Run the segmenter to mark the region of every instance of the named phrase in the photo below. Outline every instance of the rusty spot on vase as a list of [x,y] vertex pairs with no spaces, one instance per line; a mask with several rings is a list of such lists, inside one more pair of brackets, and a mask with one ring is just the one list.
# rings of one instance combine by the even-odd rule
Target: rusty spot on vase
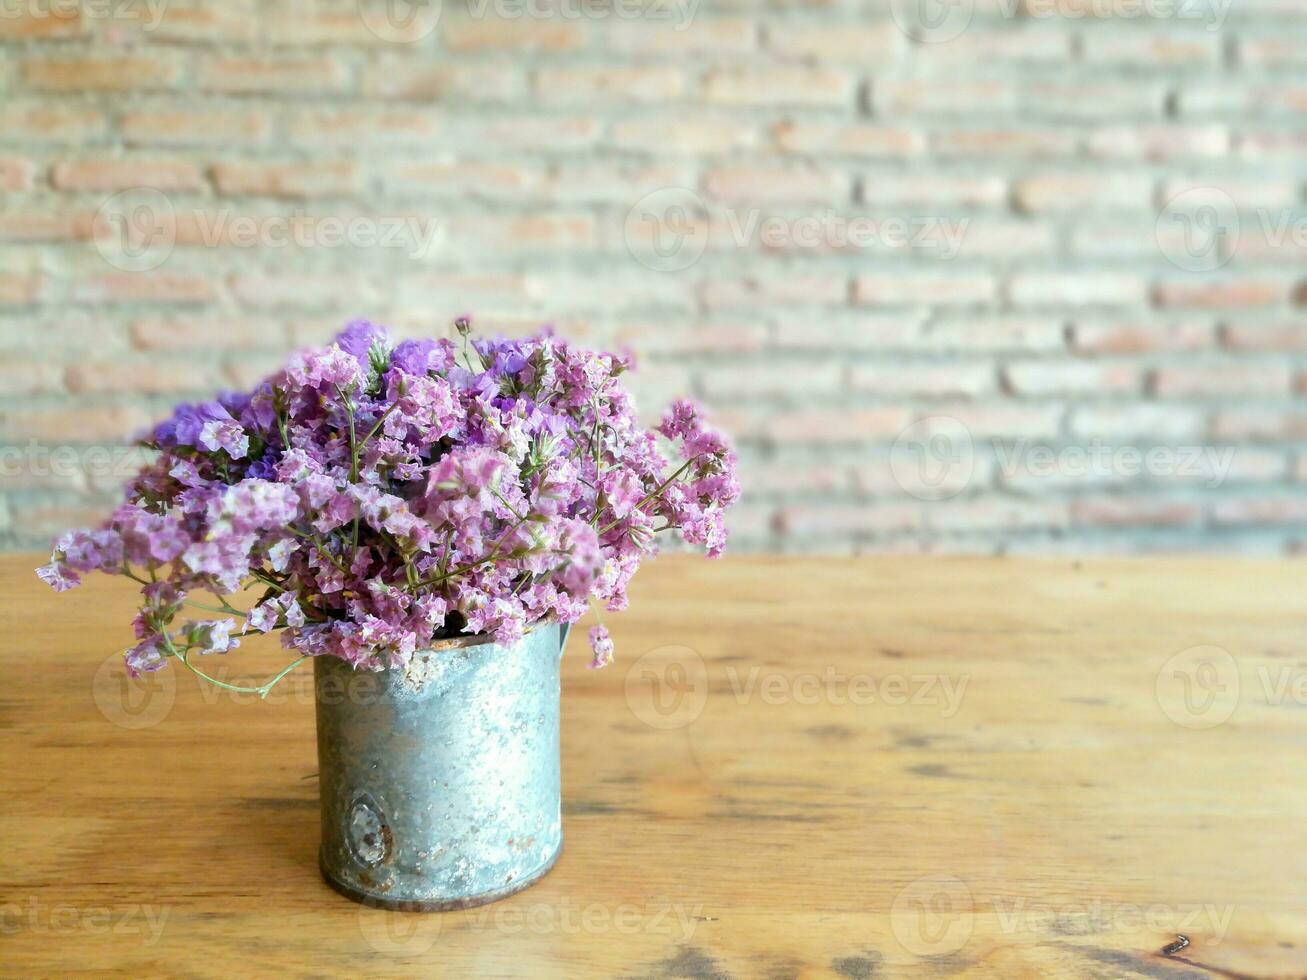
[[346,840],[354,857],[362,865],[373,867],[386,861],[394,849],[392,832],[385,820],[379,807],[369,794],[363,793],[356,797],[350,807],[347,818]]

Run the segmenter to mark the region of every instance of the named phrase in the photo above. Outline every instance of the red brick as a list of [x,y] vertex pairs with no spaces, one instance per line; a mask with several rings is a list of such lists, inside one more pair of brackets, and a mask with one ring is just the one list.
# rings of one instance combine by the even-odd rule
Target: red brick
[[824,107],[853,106],[854,82],[851,73],[829,69],[778,66],[771,68],[714,69],[704,78],[704,100],[711,104],[748,107]]
[[784,318],[776,326],[775,345],[787,350],[821,350],[838,351],[911,349],[916,346],[924,317],[910,313],[882,314],[870,312],[859,312],[845,316],[821,318],[815,322],[805,318]]
[[78,106],[52,105],[46,103],[14,101],[10,95],[0,105],[0,132],[8,137],[30,142],[71,141],[77,142],[93,139],[105,133],[106,119],[103,113],[93,108]]
[[521,150],[533,153],[550,150],[571,151],[593,146],[598,142],[602,132],[602,125],[598,119],[584,116],[565,117],[531,114],[508,116],[488,116],[481,118],[463,118],[453,134],[460,143],[485,148],[493,152]]
[[215,297],[214,287],[208,280],[196,275],[156,271],[133,273],[128,272],[90,277],[73,283],[72,297],[75,301],[85,303],[170,303],[193,304],[212,301]]
[[137,349],[147,351],[177,351],[281,348],[285,346],[285,329],[279,324],[242,318],[210,320],[189,319],[185,320],[140,320],[131,325],[132,343]]
[[236,196],[261,196],[291,198],[332,197],[350,196],[359,190],[359,173],[357,165],[349,160],[305,163],[275,162],[248,162],[216,164],[212,170],[215,184],[221,193]]
[[923,525],[921,504],[897,503],[868,503],[860,505],[795,506],[785,508],[777,515],[777,533],[799,537],[810,535],[842,536],[848,534],[913,530]]
[[1161,499],[1137,495],[1133,496],[1103,496],[1077,500],[1071,503],[1071,517],[1074,524],[1109,527],[1176,526],[1192,524],[1201,517],[1201,509],[1195,501]]
[[1023,498],[990,497],[974,500],[965,499],[949,500],[946,504],[924,508],[927,526],[949,531],[1012,530],[1043,528],[1062,528],[1068,526],[1068,504],[1062,500],[1034,501]]
[[1167,89],[1164,85],[1140,80],[1125,82],[1091,83],[1081,79],[1064,82],[1041,78],[1037,85],[1023,84],[1017,94],[1017,111],[1021,116],[1065,124],[1071,122],[1083,124],[1099,122],[1161,119],[1165,113]]
[[1232,526],[1268,524],[1300,524],[1307,519],[1307,500],[1300,497],[1288,499],[1270,499],[1261,496],[1251,499],[1227,499],[1216,502],[1212,507],[1212,518],[1217,525]]
[[42,282],[39,277],[18,274],[18,275],[0,272],[0,305],[26,305],[34,302],[40,291]]
[[695,186],[695,169],[679,161],[648,163],[642,161],[586,160],[566,160],[550,166],[532,190],[532,197],[552,203],[611,203],[627,208],[656,188],[689,188]]
[[180,62],[160,53],[149,56],[43,58],[28,59],[23,65],[24,83],[32,89],[56,92],[103,92],[174,88],[181,80]]
[[1218,33],[1144,31],[1133,25],[1125,24],[1123,30],[1107,32],[1087,32],[1081,36],[1085,60],[1091,63],[1102,64],[1173,68],[1196,66],[1215,66],[1220,62],[1222,37]]
[[958,362],[946,364],[930,363],[883,366],[872,364],[854,364],[851,370],[850,381],[854,389],[884,396],[913,396],[927,398],[938,398],[964,396],[974,397],[992,393],[995,389],[995,373],[993,367],[982,363]]
[[554,53],[577,50],[585,45],[587,38],[584,26],[578,22],[525,17],[515,19],[477,18],[459,18],[443,16],[442,23],[445,46],[452,51],[481,52],[489,51],[520,52],[532,51]]
[[1159,283],[1154,292],[1156,305],[1166,308],[1234,309],[1277,305],[1289,299],[1291,288],[1289,283],[1282,280],[1256,278],[1232,279],[1221,281],[1195,277],[1195,278]]
[[1008,438],[1051,439],[1059,433],[1064,409],[1059,405],[1044,405],[1003,403],[982,405],[963,403],[953,403],[931,407],[932,415],[955,420],[965,426],[974,438]]
[[430,146],[441,130],[443,117],[430,112],[417,110],[341,111],[326,110],[297,114],[290,125],[290,136],[296,142],[311,148],[327,145],[348,147],[373,144],[380,146]]
[[678,57],[748,53],[757,46],[758,29],[754,21],[746,18],[708,18],[699,13],[688,29],[671,21],[658,23],[650,19],[631,21],[610,21],[605,27],[604,47],[609,50],[635,56],[667,56]]
[[1200,438],[1203,430],[1204,410],[1192,407],[1141,402],[1136,404],[1123,404],[1075,407],[1071,415],[1070,430],[1078,439],[1125,439],[1148,438],[1167,440]]
[[420,101],[507,102],[520,96],[525,85],[519,70],[510,66],[488,65],[454,65],[424,61],[391,59],[369,67],[365,73],[364,90],[367,95]]
[[260,94],[342,92],[349,86],[349,76],[345,64],[338,59],[327,57],[284,57],[280,58],[256,57],[217,56],[203,61],[197,68],[197,85],[201,90],[230,94]]
[[353,273],[313,275],[309,273],[241,273],[231,281],[232,294],[243,304],[258,308],[298,307],[303,308],[360,309],[376,301],[376,291],[365,279]]
[[224,0],[209,0],[203,3],[190,3],[183,7],[175,3],[156,4],[152,9],[142,2],[116,5],[113,19],[108,22],[116,36],[132,29],[143,43],[155,42],[212,43],[228,42],[244,43],[256,40],[260,26],[258,18],[240,4]]
[[1067,130],[1045,129],[974,129],[955,126],[944,128],[936,132],[932,139],[933,148],[942,157],[1001,159],[1041,159],[1071,157],[1075,154],[1078,140],[1075,134]]
[[1241,159],[1268,162],[1283,162],[1294,163],[1302,158],[1304,150],[1307,146],[1307,133],[1291,131],[1278,128],[1254,132],[1249,126],[1243,126],[1237,143],[1238,155]]
[[1160,397],[1207,397],[1240,395],[1283,396],[1289,392],[1290,373],[1288,364],[1276,362],[1234,363],[1228,361],[1221,363],[1161,367],[1154,372],[1153,384]]
[[1146,281],[1142,277],[1130,274],[1086,271],[1082,272],[1068,272],[1024,273],[1013,276],[1007,285],[1007,292],[1011,302],[1017,306],[1080,305],[1112,306],[1141,304],[1146,301],[1148,293]]
[[444,273],[425,275],[408,280],[401,285],[400,294],[408,306],[419,306],[443,311],[445,316],[450,317],[476,312],[480,315],[526,306],[529,301],[526,279],[520,274],[508,272],[487,273]]
[[5,156],[0,158],[0,191],[11,192],[27,191],[31,189],[34,170],[34,165],[31,160],[20,157]]
[[890,306],[907,305],[942,306],[983,304],[995,300],[998,285],[991,275],[977,272],[948,275],[898,274],[883,274],[859,276],[854,283],[853,301],[863,306]]
[[[960,233],[959,256],[975,261],[984,261],[1031,257],[1043,258],[1054,252],[1057,246],[1056,230],[1053,226],[1025,221],[998,220],[986,217],[967,218],[964,225],[959,219],[942,219],[932,228],[932,237],[943,237],[945,227],[951,228],[950,234]],[[936,253],[943,257],[948,256],[948,251]],[[942,244],[949,246],[949,242],[945,239]]]
[[[285,352],[279,351],[264,354],[260,356],[242,356],[229,361],[223,370],[224,386],[236,390],[250,391],[276,372],[285,364]],[[325,345],[330,339],[319,328],[312,343],[317,346]]]
[[876,115],[955,116],[960,114],[969,115],[979,112],[1007,113],[1015,109],[1018,87],[1014,82],[973,79],[963,81],[912,80],[897,80],[873,81],[872,97]]
[[848,177],[840,171],[810,167],[748,167],[732,166],[710,170],[703,176],[703,188],[708,195],[718,200],[737,203],[746,202],[839,203],[846,202],[850,196],[850,183]]
[[463,199],[515,199],[530,196],[544,181],[544,176],[538,167],[511,161],[463,161],[447,159],[428,162],[397,164],[388,168],[382,177],[389,192],[403,195],[412,194]]
[[31,395],[47,393],[58,390],[61,386],[62,372],[55,364],[36,362],[20,362],[7,360],[0,364],[0,390],[7,395]]
[[1057,351],[1064,348],[1064,328],[1059,319],[1046,316],[1029,317],[1009,316],[998,318],[969,316],[956,319],[932,319],[919,342],[919,346],[932,350],[948,350],[985,352],[1008,351]]
[[1225,346],[1234,350],[1297,351],[1307,350],[1307,323],[1284,322],[1250,323],[1227,323],[1223,329],[1222,339]]
[[797,59],[813,59],[825,62],[848,62],[860,66],[875,64],[879,68],[896,59],[906,46],[905,34],[888,20],[877,22],[838,23],[826,24],[775,23],[766,29],[767,47],[782,57]]
[[1006,383],[1015,394],[1026,396],[1068,396],[1130,393],[1140,391],[1141,377],[1138,368],[1129,365],[1088,362],[1061,362],[1029,361],[1006,365],[1003,372]]
[[42,544],[49,545],[50,540],[72,527],[93,527],[104,520],[106,513],[113,506],[109,504],[80,504],[69,502],[55,502],[44,496],[34,501],[17,500],[14,504],[14,526],[21,543],[35,545]]
[[49,3],[13,4],[0,11],[0,41],[47,40],[81,37],[87,33],[87,25],[81,11],[66,3]]
[[629,347],[640,355],[657,353],[690,354],[741,354],[759,352],[766,344],[766,328],[759,323],[707,322],[680,324],[660,320],[646,323],[623,321],[612,334],[612,342],[620,347]]
[[[902,497],[925,488],[914,484],[908,471],[901,469],[905,461],[890,444],[871,450],[861,449],[857,457],[860,464],[853,469],[854,486],[858,492],[879,497]],[[993,485],[994,466],[989,456],[981,454],[974,457],[971,466],[956,466],[942,470],[935,475],[938,482],[930,484],[929,495],[947,499],[973,488],[987,488]]]
[[843,366],[830,360],[816,364],[806,364],[802,370],[795,370],[791,365],[770,363],[742,363],[704,368],[700,375],[703,390],[711,398],[745,397],[750,398],[790,395],[806,390],[838,391]]
[[1307,55],[1299,38],[1295,36],[1275,36],[1273,37],[1242,37],[1237,40],[1238,59],[1241,64],[1261,68],[1278,68],[1307,65]]
[[598,237],[594,218],[590,215],[544,214],[482,215],[453,218],[448,222],[446,233],[449,242],[470,243],[459,248],[473,247],[499,254],[563,250],[593,249],[597,245]]
[[1029,213],[1060,212],[1127,208],[1142,209],[1149,208],[1152,197],[1152,181],[1150,177],[1118,174],[1077,174],[1061,173],[1028,178],[1015,182],[1014,195],[1018,207]]
[[580,66],[552,68],[543,67],[536,70],[533,91],[538,100],[545,103],[644,103],[677,100],[686,91],[686,80],[682,70],[673,66]]
[[833,275],[793,276],[768,275],[756,278],[708,280],[701,287],[702,302],[709,309],[719,309],[765,307],[770,305],[797,306],[842,304],[848,296],[848,284],[845,278]]
[[804,409],[772,416],[761,425],[771,441],[778,446],[839,444],[872,441],[892,441],[911,421],[911,413],[905,408],[888,406],[876,409],[841,408],[837,409]]
[[1138,126],[1106,126],[1091,132],[1086,139],[1086,146],[1091,156],[1109,160],[1129,160],[1153,162],[1166,162],[1197,157],[1224,157],[1230,152],[1231,141],[1228,129],[1223,125],[1179,125],[1155,124]]
[[799,465],[791,462],[778,462],[741,464],[741,481],[749,487],[765,487],[771,492],[780,494],[799,493],[830,493],[848,489],[849,480],[847,472],[839,467],[805,462]]
[[164,191],[177,190],[199,190],[206,185],[197,166],[187,161],[152,159],[93,159],[95,160],[61,161],[54,165],[51,176],[52,183],[58,190],[73,191],[117,191],[131,188],[148,187]]
[[987,29],[984,22],[977,16],[962,34],[946,43],[924,44],[912,48],[913,65],[937,71],[956,71],[959,65],[983,65],[1003,69],[1035,66],[1063,68],[1072,59],[1072,32],[1063,24],[1026,24],[1010,21],[995,29]]
[[270,43],[285,45],[372,45],[416,43],[430,30],[430,19],[419,14],[408,19],[403,24],[397,19],[381,17],[374,19],[365,18],[360,4],[356,2],[339,11],[294,10],[290,12],[279,12],[274,8],[263,11],[260,23],[264,35]]
[[67,367],[66,380],[69,390],[75,393],[120,393],[171,394],[207,390],[218,386],[219,378],[214,361],[179,360],[164,361],[154,358],[147,362],[113,361],[104,362],[82,361]]
[[[1235,451],[1228,471],[1223,478],[1226,483],[1259,483],[1284,479],[1289,472],[1288,459],[1284,452],[1275,449],[1240,446]],[[1214,472],[1207,472],[1206,477],[1213,479],[1221,475]],[[1194,478],[1190,476],[1187,481],[1192,482]]]
[[1005,203],[1007,195],[1006,179],[1001,175],[867,173],[862,177],[860,199],[866,203],[883,206],[928,208],[997,206]]
[[681,112],[674,116],[658,115],[649,116],[643,115],[637,120],[614,122],[612,129],[611,142],[620,149],[644,151],[652,153],[693,155],[706,154],[721,154],[756,148],[760,140],[760,130],[757,124],[730,114],[709,118],[694,116]]
[[1188,351],[1211,347],[1213,328],[1210,324],[1201,322],[1157,323],[1141,320],[1082,322],[1072,328],[1072,345],[1076,351],[1099,354],[1138,354],[1162,351]]
[[778,148],[784,152],[811,155],[817,147],[821,152],[848,156],[897,158],[921,155],[924,147],[924,138],[921,133],[901,128],[882,125],[784,121],[773,127],[771,133]]
[[243,110],[177,106],[150,108],[125,112],[119,125],[124,138],[130,144],[244,144],[262,142],[271,133],[272,119],[266,111],[255,109]]
[[142,430],[149,422],[149,415],[140,407],[112,406],[102,406],[93,408],[68,407],[13,411],[0,411],[0,437],[12,441],[32,439],[53,442],[90,443],[108,441],[120,441]]
[[1218,411],[1213,418],[1211,428],[1214,438],[1229,441],[1265,440],[1300,441],[1307,439],[1307,410],[1288,408],[1266,407],[1262,408],[1232,408]]

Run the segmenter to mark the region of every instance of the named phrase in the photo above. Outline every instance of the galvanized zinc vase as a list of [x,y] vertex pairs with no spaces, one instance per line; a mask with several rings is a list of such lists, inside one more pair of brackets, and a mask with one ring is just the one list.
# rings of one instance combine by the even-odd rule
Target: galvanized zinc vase
[[499,646],[484,636],[445,641],[415,655],[407,668],[375,672],[357,671],[336,657],[320,656],[315,663],[321,814],[320,867],[328,883],[344,895],[373,906],[409,911],[438,911],[484,904],[513,894],[542,877],[555,863],[562,846],[560,795],[560,657],[569,627],[546,623],[511,646]]

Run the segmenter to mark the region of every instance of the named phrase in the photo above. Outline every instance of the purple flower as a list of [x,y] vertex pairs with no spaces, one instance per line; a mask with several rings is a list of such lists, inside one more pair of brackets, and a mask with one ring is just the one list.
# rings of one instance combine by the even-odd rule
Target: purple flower
[[613,658],[614,646],[606,626],[598,625],[591,628],[589,632],[589,639],[593,652],[593,658],[590,668],[599,669],[611,664]]
[[355,357],[365,368],[368,364],[371,352],[375,346],[388,351],[391,346],[389,334],[385,328],[365,320],[351,321],[337,337],[335,342],[342,350]]
[[240,646],[239,640],[230,634],[235,624],[233,620],[227,619],[187,623],[183,630],[188,646],[193,650],[201,654],[220,654],[228,652]]
[[[657,553],[659,531],[670,529],[714,556],[726,546],[725,512],[740,496],[735,453],[692,403],[676,402],[656,429],[643,427],[619,378],[634,365],[632,358],[576,348],[549,332],[521,340],[409,341],[394,347],[383,327],[358,320],[326,348],[302,353],[251,392],[181,407],[150,436],[159,456],[131,483],[126,500],[101,529],[62,536],[39,576],[59,591],[73,588],[87,571],[149,577],[133,627],[139,642],[126,657],[133,673],[161,668],[171,653],[223,653],[236,647],[235,619],[194,622],[172,628],[189,594],[239,595],[257,587],[265,596],[244,618],[250,632],[281,631],[283,645],[307,655],[335,656],[365,670],[395,667],[435,640],[459,633],[484,633],[508,645],[545,621],[577,622],[595,600],[611,611],[625,608],[630,581],[644,560]],[[602,626],[590,632],[597,667],[612,660],[612,641]]]
[[142,639],[144,640],[126,653],[125,660],[128,673],[133,678],[138,677],[142,674],[159,670],[164,666],[166,654],[163,639],[160,635],[155,634]]
[[295,596],[285,593],[280,596],[259,604],[247,613],[247,624],[249,628],[264,633],[270,632],[283,622],[290,627],[303,627],[306,623],[306,618]]

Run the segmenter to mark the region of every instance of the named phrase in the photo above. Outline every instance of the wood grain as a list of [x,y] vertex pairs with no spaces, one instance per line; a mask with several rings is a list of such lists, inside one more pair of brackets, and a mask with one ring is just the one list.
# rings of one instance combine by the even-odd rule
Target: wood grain
[[[0,815],[0,966],[7,975],[354,976],[711,978],[863,977],[1283,977],[1307,975],[1307,658],[1303,645],[1307,566],[1293,562],[920,559],[695,561],[669,555],[639,575],[630,612],[608,617],[620,658],[611,670],[590,672],[579,635],[566,661],[564,702],[565,854],[543,883],[495,906],[428,917],[366,909],[341,899],[318,879],[314,729],[308,670],[263,703],[217,693],[179,672],[158,675],[145,698],[122,685],[116,654],[128,641],[132,591],[119,581],[97,581],[68,596],[46,592],[24,556],[0,561],[3,804]],[[229,676],[257,677],[285,663],[286,654],[270,643],[231,656]],[[1192,943],[1170,958],[1159,951],[1180,932]]]

